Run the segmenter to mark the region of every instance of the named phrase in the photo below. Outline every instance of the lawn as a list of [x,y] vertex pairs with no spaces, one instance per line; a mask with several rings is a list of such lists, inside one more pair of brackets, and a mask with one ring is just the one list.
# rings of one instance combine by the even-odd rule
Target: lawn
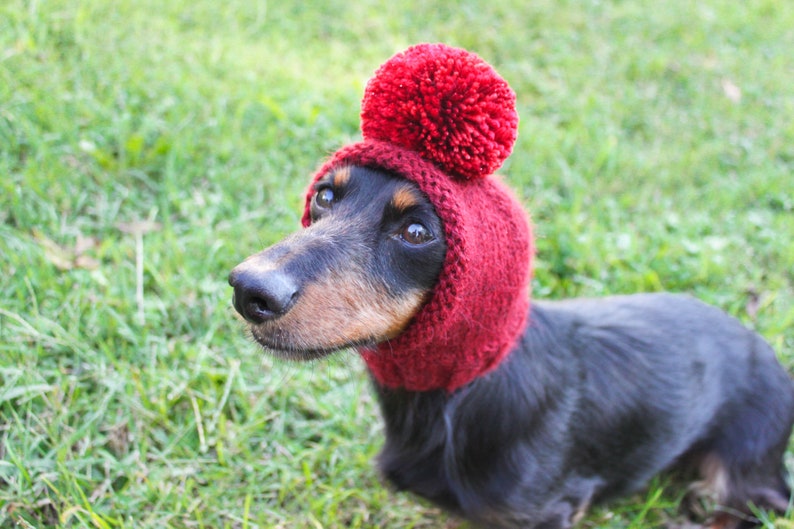
[[[226,275],[243,257],[280,239],[299,225],[302,189],[325,154],[358,137],[358,105],[367,78],[391,54],[418,41],[442,41],[475,51],[496,67],[517,92],[521,126],[516,150],[501,171],[533,215],[538,247],[533,293],[535,299],[662,290],[689,292],[726,310],[766,336],[790,371],[794,364],[794,3],[774,0],[561,1],[359,2],[87,0],[6,0],[0,4],[0,528],[432,528],[455,527],[458,522],[408,495],[391,493],[370,465],[381,444],[381,424],[361,363],[352,352],[307,366],[275,362],[248,340],[231,307]],[[661,478],[635,497],[594,510],[581,527],[650,528],[674,517],[682,491]],[[767,521],[769,526],[794,528],[794,516]]]

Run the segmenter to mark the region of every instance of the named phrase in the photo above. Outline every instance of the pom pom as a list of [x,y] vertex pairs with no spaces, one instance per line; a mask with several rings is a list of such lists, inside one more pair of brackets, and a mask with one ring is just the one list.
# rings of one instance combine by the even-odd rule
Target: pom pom
[[361,128],[364,139],[385,141],[416,152],[422,157],[434,163],[451,176],[467,179],[486,177],[498,169],[510,154],[517,135],[518,118],[515,108],[515,93],[492,67],[473,53],[441,44],[420,44],[394,56],[379,68],[366,86],[361,113]]

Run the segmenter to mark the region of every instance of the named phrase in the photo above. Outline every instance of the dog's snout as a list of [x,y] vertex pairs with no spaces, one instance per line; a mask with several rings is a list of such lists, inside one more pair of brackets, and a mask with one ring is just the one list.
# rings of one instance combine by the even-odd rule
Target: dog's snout
[[244,269],[240,270],[233,270],[229,277],[229,283],[234,289],[233,303],[236,310],[250,323],[257,324],[280,317],[289,311],[298,295],[298,287],[294,279],[284,272],[273,270],[264,272],[253,269]]

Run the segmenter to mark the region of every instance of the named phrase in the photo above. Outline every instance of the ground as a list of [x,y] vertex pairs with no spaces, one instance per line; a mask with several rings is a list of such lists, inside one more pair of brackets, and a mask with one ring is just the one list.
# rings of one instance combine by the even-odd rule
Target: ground
[[[732,313],[767,338],[789,370],[794,370],[794,49],[794,3],[671,0],[663,5],[643,0],[401,2],[281,2],[8,0],[0,7],[0,527],[415,528],[455,527],[457,522],[409,496],[389,492],[370,465],[381,443],[381,427],[361,363],[352,352],[307,366],[274,362],[249,342],[233,312],[226,275],[241,259],[298,228],[304,185],[325,154],[358,137],[359,102],[365,82],[381,62],[412,43],[441,41],[473,50],[496,67],[517,92],[521,124],[516,150],[500,172],[533,215],[538,251],[532,296],[542,298],[665,290],[689,292]],[[681,492],[662,478],[633,498],[593,511],[581,527],[650,528],[673,518]],[[794,516],[766,522],[794,528]]]

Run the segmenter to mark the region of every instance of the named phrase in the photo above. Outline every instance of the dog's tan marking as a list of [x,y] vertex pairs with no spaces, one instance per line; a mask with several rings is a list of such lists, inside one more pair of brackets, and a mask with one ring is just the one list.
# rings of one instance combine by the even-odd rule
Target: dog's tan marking
[[312,352],[333,350],[363,343],[378,343],[395,337],[403,331],[425,300],[426,293],[420,290],[412,290],[397,296],[389,294],[384,287],[365,281],[366,274],[354,264],[343,269],[330,271],[325,277],[316,280],[306,286],[290,311],[279,319],[251,326],[252,335],[265,346],[280,351],[285,355],[299,359],[306,357],[300,351]]
[[696,497],[705,498],[718,503],[727,500],[729,493],[729,477],[728,472],[725,466],[718,456],[714,454],[706,454],[699,463],[698,468],[700,476],[700,480],[691,483],[689,487],[690,493],[694,494]]
[[422,202],[422,198],[413,186],[407,185],[403,185],[396,190],[393,195],[391,200],[391,204],[397,211],[402,212],[407,210],[421,203]]
[[590,507],[590,499],[588,498],[580,505],[577,508],[574,512],[571,518],[571,524],[574,526],[578,525],[581,520],[586,516],[588,511]]
[[348,165],[335,170],[332,179],[332,183],[334,187],[339,188],[344,187],[349,181],[351,177],[351,169]]

